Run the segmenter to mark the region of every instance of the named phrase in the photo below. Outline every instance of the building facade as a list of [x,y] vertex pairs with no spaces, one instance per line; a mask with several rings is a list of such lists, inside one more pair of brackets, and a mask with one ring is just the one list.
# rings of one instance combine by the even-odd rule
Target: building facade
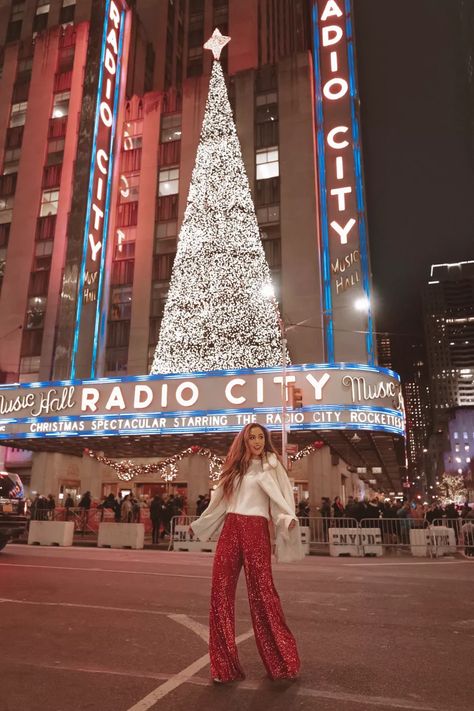
[[424,318],[434,424],[435,428],[447,420],[447,412],[453,408],[474,406],[474,262],[466,261],[461,263],[437,265],[432,265],[430,279],[424,294]]
[[[212,60],[202,45],[216,27],[233,37],[222,60],[264,247],[288,331],[289,352],[294,363],[352,362],[376,364],[370,297],[371,283],[359,141],[346,141],[345,115],[355,120],[354,135],[359,136],[353,27],[344,4],[289,0],[169,0],[133,2],[88,0],[26,0],[0,3],[2,70],[0,87],[0,244],[2,332],[0,336],[0,368],[4,383],[143,375],[149,371],[158,336],[199,138]],[[64,454],[34,454],[34,488],[38,490],[79,481],[100,496],[102,479],[88,474],[95,462],[79,462]],[[312,16],[313,6],[318,9],[320,36],[316,37]],[[335,56],[341,37],[347,42],[348,55]],[[323,121],[335,126],[326,136],[322,131]],[[10,462],[25,460],[9,451]]]

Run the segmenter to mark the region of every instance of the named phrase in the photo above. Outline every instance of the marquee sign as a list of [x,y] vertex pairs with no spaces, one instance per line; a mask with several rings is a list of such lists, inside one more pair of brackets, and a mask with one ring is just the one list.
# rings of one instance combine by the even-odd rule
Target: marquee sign
[[[283,376],[279,367],[249,370],[221,371],[183,375],[130,376],[119,378],[82,381],[67,381],[0,386],[0,439],[22,439],[76,436],[135,435],[223,432],[233,432],[250,422],[262,423],[272,430],[282,429],[281,385]],[[303,408],[292,409],[288,401],[286,417],[293,430],[343,429],[380,431],[404,436],[403,402],[399,378],[393,371],[362,365],[339,364],[321,365],[289,366],[286,377],[288,399],[291,385],[302,389]]]
[[[321,222],[323,289],[327,358],[331,362],[355,357],[363,362],[374,363],[373,329],[370,304],[371,290],[370,269],[368,255],[359,126],[357,111],[357,93],[351,6],[350,0],[314,0],[313,11],[315,102]],[[357,301],[368,305],[368,309],[356,310]]]
[[[114,160],[116,124],[120,93],[122,72],[121,67],[123,54],[126,19],[128,7],[124,0],[106,0],[99,72],[89,186],[76,316],[75,336],[71,367],[72,378],[76,371],[76,362],[79,348],[92,348],[92,377],[95,371],[101,315],[101,304],[104,285],[104,272]],[[80,339],[81,330],[86,327],[93,337]]]

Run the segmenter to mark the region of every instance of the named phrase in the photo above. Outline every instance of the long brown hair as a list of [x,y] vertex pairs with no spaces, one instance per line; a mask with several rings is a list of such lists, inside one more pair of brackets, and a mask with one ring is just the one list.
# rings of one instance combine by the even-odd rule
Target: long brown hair
[[262,454],[262,460],[269,453],[274,453],[281,462],[280,457],[272,442],[270,432],[262,425],[255,423],[250,423],[243,428],[235,438],[230,448],[224,463],[219,485],[223,487],[224,497],[228,499],[232,495],[235,483],[239,484],[247,471],[252,457],[248,443],[250,435],[250,431],[253,427],[257,427],[261,429],[265,437],[264,450]]

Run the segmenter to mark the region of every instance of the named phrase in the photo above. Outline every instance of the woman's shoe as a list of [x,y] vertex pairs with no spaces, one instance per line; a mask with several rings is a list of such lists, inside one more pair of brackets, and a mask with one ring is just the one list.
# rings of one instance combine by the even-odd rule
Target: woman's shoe
[[245,675],[241,675],[237,677],[232,679],[227,680],[223,680],[218,678],[213,678],[212,681],[215,684],[226,684],[244,680],[245,679]]

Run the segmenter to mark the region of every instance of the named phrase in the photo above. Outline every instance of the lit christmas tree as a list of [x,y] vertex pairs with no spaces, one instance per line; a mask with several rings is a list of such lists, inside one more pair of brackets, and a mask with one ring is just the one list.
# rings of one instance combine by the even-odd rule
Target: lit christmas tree
[[271,277],[261,241],[256,216],[219,58],[221,49],[230,40],[216,30],[212,38],[204,46],[214,52],[214,60],[201,136],[171,278],[170,285],[151,373],[187,372],[282,365],[282,344],[277,303],[268,297]]
[[468,500],[468,493],[466,488],[464,479],[462,475],[444,473],[437,488],[437,495],[442,504],[454,503],[458,505],[461,505]]

